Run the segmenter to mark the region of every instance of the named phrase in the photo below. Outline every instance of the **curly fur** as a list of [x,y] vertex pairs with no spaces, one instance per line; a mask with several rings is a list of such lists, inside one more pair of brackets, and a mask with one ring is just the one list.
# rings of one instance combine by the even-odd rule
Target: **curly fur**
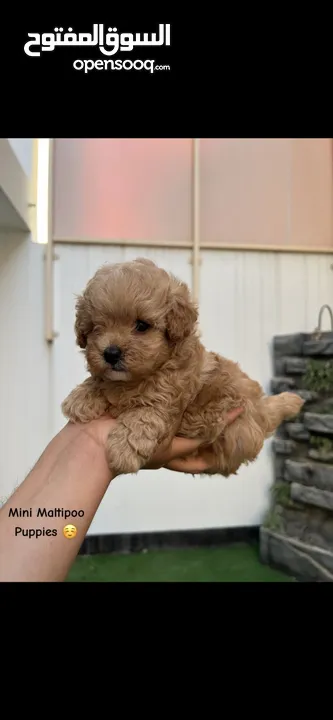
[[[151,459],[160,443],[176,434],[184,437],[201,438],[214,454],[215,461],[210,473],[228,476],[236,473],[239,467],[256,459],[265,441],[283,421],[296,416],[303,405],[301,398],[292,392],[266,397],[259,384],[248,377],[237,364],[205,349],[198,335],[198,309],[191,299],[188,286],[147,259],[139,259],[133,262],[102,266],[89,282],[82,295],[77,298],[75,328],[77,343],[84,352],[90,377],[72,391],[62,404],[63,414],[72,422],[88,422],[108,413],[119,420],[115,429],[110,433],[107,444],[107,454],[110,467],[119,473],[135,473]],[[122,359],[119,368],[114,369],[104,360],[103,351],[112,344],[122,348]],[[227,427],[225,418],[228,411],[239,406],[244,408],[243,414]],[[150,325],[146,332],[138,332],[135,325],[139,319]]]

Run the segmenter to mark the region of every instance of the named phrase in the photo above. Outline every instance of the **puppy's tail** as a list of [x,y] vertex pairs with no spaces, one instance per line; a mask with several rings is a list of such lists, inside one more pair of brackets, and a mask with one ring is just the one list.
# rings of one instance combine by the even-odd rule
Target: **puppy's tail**
[[288,392],[284,392],[277,395],[263,397],[260,401],[260,409],[264,415],[265,423],[265,430],[268,435],[272,433],[285,421],[295,418],[301,410],[304,404],[304,400],[297,394]]

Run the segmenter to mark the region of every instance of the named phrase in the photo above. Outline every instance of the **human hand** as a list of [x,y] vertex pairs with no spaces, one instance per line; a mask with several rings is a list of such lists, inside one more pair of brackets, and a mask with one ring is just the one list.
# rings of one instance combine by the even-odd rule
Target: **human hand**
[[[173,440],[162,443],[150,462],[144,469],[159,469],[163,467],[179,472],[194,474],[207,472],[212,465],[213,457],[208,448],[200,452],[194,457],[191,455],[198,450],[203,442],[199,439],[188,439],[175,436]],[[109,417],[105,416],[86,424],[77,424],[73,427],[73,431],[86,433],[104,448],[110,431],[117,425],[117,421]],[[238,408],[227,413],[227,425],[231,424],[243,411],[243,408]]]
[[[200,451],[193,458],[193,453],[198,451],[203,441],[178,437],[176,435],[171,442],[163,443],[155,454],[152,460],[144,469],[158,469],[162,467],[175,471],[193,474],[205,473],[212,467],[214,458],[213,454],[207,449]],[[227,413],[226,420],[226,426],[235,421],[238,416],[243,412],[243,408],[237,408]]]

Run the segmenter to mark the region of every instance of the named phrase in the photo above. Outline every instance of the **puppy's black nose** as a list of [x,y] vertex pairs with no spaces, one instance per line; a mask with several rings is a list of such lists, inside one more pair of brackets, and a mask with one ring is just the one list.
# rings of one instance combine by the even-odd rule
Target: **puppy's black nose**
[[106,362],[111,365],[115,365],[120,358],[122,353],[121,349],[117,346],[115,345],[111,345],[105,349],[103,354]]

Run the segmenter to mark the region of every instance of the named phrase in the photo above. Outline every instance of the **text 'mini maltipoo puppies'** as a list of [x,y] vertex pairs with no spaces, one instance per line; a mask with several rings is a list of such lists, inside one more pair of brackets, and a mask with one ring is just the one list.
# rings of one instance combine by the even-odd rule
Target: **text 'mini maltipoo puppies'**
[[[176,435],[191,438],[201,438],[214,454],[214,463],[208,474],[232,475],[243,464],[255,460],[265,441],[284,420],[296,417],[304,403],[297,394],[285,392],[274,396],[266,396],[258,383],[252,380],[233,362],[205,349],[200,341],[197,328],[198,312],[187,286],[149,260],[139,259],[132,262],[102,266],[88,283],[83,293],[77,300],[75,330],[78,344],[84,351],[90,376],[70,393],[61,406],[64,414],[70,421],[86,423],[108,413],[119,421],[108,437],[107,454],[110,467],[118,473],[135,473],[149,462],[161,442]],[[226,426],[225,418],[228,411],[241,406],[245,411],[230,425]]]

